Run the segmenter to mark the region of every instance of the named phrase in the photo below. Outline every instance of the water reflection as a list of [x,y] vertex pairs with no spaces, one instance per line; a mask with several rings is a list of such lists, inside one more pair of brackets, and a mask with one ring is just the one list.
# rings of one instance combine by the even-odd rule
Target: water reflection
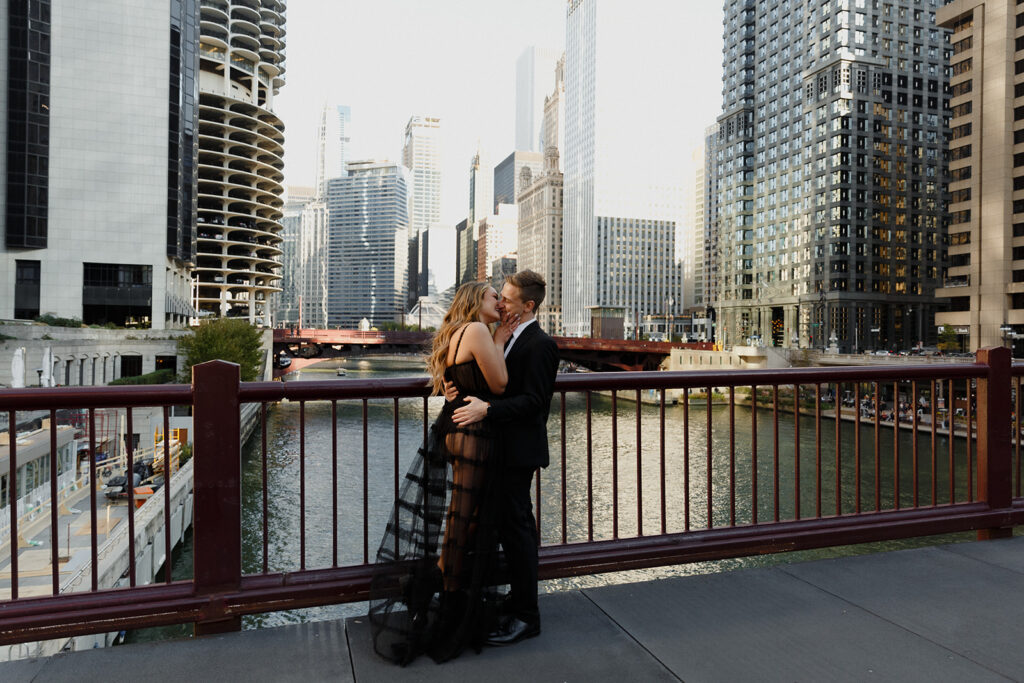
[[[754,522],[753,495],[756,491],[757,521],[794,518],[798,491],[801,517],[831,514],[855,512],[857,502],[857,460],[853,423],[843,423],[839,429],[840,459],[835,459],[835,423],[823,420],[819,434],[812,416],[801,417],[798,447],[793,416],[781,415],[776,439],[770,411],[757,410],[757,458],[754,466],[751,409],[744,407],[713,406],[709,413],[704,404],[666,406],[665,433],[661,435],[659,406],[641,405],[638,435],[635,402],[592,394],[589,434],[585,395],[569,394],[565,397],[566,483],[562,490],[560,397],[556,395],[549,428],[552,463],[541,475],[541,534],[543,543],[575,542],[596,539],[638,536],[641,520],[644,533],[672,532]],[[275,572],[357,563],[373,557],[394,497],[395,473],[402,474],[423,438],[424,400],[398,399],[396,424],[394,399],[366,401],[367,430],[363,430],[363,401],[337,402],[314,402],[305,404],[305,434],[300,434],[301,406],[297,403],[284,403],[271,409],[268,422],[268,571]],[[819,557],[936,543],[928,539],[683,565],[546,582],[545,591],[717,571]],[[893,431],[885,428],[876,478],[873,424],[860,426],[860,509],[875,509],[876,480],[879,485],[879,506],[885,510],[895,505]],[[244,571],[252,573],[263,571],[260,440],[252,439],[244,448],[243,501]],[[319,607],[247,617],[247,628],[366,613],[364,604]],[[422,374],[421,360],[348,360],[346,378]],[[913,503],[913,436],[906,431],[899,436],[900,506]],[[923,501],[931,501],[931,439],[919,436],[916,486]],[[948,441],[939,436],[935,451],[945,457],[936,469],[937,503],[948,502]],[[955,483],[958,499],[966,497],[965,455],[959,446],[955,456],[959,478]],[[304,370],[294,381],[329,379],[337,374],[334,366]],[[304,450],[306,511],[300,515],[300,454]],[[433,420],[442,405],[438,397],[427,400],[427,420]],[[331,528],[337,495],[337,545]],[[970,538],[963,533],[938,540]],[[364,535],[364,503],[369,521]],[[564,495],[566,524],[561,525]],[[331,486],[336,466],[338,487]]]

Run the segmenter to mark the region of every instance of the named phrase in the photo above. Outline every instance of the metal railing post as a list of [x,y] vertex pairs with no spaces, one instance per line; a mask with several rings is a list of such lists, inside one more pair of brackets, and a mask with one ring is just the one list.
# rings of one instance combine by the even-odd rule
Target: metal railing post
[[[978,349],[977,361],[988,366],[987,376],[977,382],[977,460],[978,464],[977,489],[978,500],[987,502],[991,509],[1010,509],[1012,502],[1012,451],[1010,441],[1011,413],[1011,359],[1010,350],[1004,347]],[[1009,526],[981,529],[977,533],[979,540],[1010,537],[1013,528]],[[967,425],[969,437],[971,425]]]
[[222,361],[212,361],[193,366],[194,489],[194,584],[196,594],[211,598],[203,610],[203,618],[194,624],[196,636],[241,630],[241,616],[226,615],[223,602],[216,595],[239,590],[241,575],[241,475],[239,391],[240,371],[238,364]]

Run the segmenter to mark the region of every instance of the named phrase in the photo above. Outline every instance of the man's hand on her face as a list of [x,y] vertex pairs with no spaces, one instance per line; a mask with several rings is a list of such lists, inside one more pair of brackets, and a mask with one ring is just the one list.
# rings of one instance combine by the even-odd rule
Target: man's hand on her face
[[453,382],[447,380],[443,380],[444,384],[444,390],[443,394],[447,402],[453,401],[458,397],[458,392]]
[[453,414],[453,422],[457,425],[462,426],[479,422],[486,417],[489,404],[476,397],[469,396],[466,400],[466,405],[455,410]]

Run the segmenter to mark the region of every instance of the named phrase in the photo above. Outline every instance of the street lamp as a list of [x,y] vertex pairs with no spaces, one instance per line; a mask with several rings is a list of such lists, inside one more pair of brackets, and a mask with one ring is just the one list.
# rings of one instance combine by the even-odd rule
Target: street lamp
[[908,350],[914,346],[913,340],[915,335],[913,334],[912,319],[912,305],[908,304],[906,307],[905,333],[907,346]]
[[670,297],[667,301],[667,307],[666,314],[668,325],[668,341],[671,342],[673,341],[672,312],[672,307],[674,304],[674,299]]
[[1002,346],[1006,346],[1006,341],[1008,336],[1012,333],[1013,329],[1010,325],[1004,323],[999,329],[1002,333]]

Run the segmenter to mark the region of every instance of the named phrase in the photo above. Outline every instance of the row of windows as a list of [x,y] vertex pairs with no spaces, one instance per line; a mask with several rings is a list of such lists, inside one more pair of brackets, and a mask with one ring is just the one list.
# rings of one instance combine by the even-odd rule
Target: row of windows
[[104,263],[83,263],[83,285],[101,287],[121,287],[137,285],[152,285],[152,266],[146,265],[114,264]]
[[50,62],[50,0],[24,0],[10,5],[8,12],[7,136],[6,221],[5,243],[9,248],[43,248],[47,247],[48,219],[48,186]]

